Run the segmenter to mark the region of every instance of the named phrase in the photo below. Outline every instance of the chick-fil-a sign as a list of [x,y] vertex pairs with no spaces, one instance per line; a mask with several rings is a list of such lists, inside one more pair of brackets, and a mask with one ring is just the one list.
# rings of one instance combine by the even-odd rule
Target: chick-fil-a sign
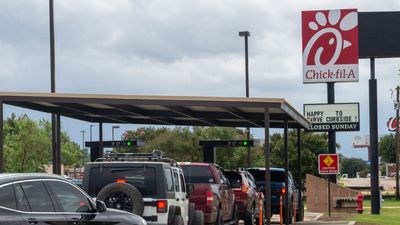
[[302,38],[303,60],[303,83],[343,82],[358,82],[358,18],[357,9],[343,9],[339,10],[302,11]]

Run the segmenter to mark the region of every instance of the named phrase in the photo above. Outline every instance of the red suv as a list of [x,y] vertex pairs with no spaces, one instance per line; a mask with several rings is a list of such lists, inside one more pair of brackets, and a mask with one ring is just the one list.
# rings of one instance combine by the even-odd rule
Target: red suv
[[231,185],[234,190],[235,196],[235,202],[239,209],[239,218],[244,221],[244,225],[250,225],[259,224],[259,211],[262,206],[263,208],[262,212],[264,216],[263,198],[264,195],[258,189],[255,183],[255,179],[253,177],[249,172],[245,171],[224,171],[223,173],[225,177],[229,180]]

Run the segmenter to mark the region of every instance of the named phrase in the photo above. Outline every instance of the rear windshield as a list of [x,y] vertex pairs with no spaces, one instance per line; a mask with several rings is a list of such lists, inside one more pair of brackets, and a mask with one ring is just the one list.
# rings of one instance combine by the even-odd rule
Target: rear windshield
[[[270,173],[271,179],[270,177],[271,182],[285,182],[285,176],[284,171],[270,171]],[[252,174],[256,181],[265,181],[265,172],[264,170],[252,169],[247,170]]]
[[125,180],[126,182],[135,186],[144,197],[148,197],[153,196],[157,194],[157,182],[156,177],[155,168],[143,166],[137,167],[130,167],[126,168],[122,167],[112,168],[100,167],[102,168],[96,167],[91,169],[91,172],[89,186],[89,195],[96,196],[101,189],[105,186],[118,180]]
[[182,167],[184,174],[186,183],[215,183],[215,181],[209,167],[207,166],[199,166],[185,165],[180,166]]
[[223,173],[225,177],[229,180],[230,183],[233,188],[239,188],[241,186],[242,182],[242,177],[240,173],[232,171],[224,171]]

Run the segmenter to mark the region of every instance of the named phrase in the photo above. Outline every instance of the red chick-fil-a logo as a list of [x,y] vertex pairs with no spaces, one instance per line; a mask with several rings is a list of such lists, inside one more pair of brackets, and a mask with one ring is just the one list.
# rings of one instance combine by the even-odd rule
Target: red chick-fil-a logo
[[356,9],[345,9],[341,10],[309,11],[302,12],[303,54],[303,83],[340,82],[358,81],[358,15]]

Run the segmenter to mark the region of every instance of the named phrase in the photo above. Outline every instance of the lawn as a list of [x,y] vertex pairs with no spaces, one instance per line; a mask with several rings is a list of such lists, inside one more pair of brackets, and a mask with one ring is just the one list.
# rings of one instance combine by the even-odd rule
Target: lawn
[[[393,199],[386,199],[383,203],[383,207],[385,207],[381,209],[381,214],[379,215],[371,215],[370,211],[371,212],[370,208],[366,208],[364,212],[364,214],[360,214],[351,219],[357,221],[357,224],[369,224],[390,225],[400,225],[400,205],[400,201],[397,201]],[[367,201],[364,201],[364,206],[370,207],[371,204],[369,200],[365,200]],[[398,206],[399,208],[384,208],[387,207],[396,207],[394,206]]]

